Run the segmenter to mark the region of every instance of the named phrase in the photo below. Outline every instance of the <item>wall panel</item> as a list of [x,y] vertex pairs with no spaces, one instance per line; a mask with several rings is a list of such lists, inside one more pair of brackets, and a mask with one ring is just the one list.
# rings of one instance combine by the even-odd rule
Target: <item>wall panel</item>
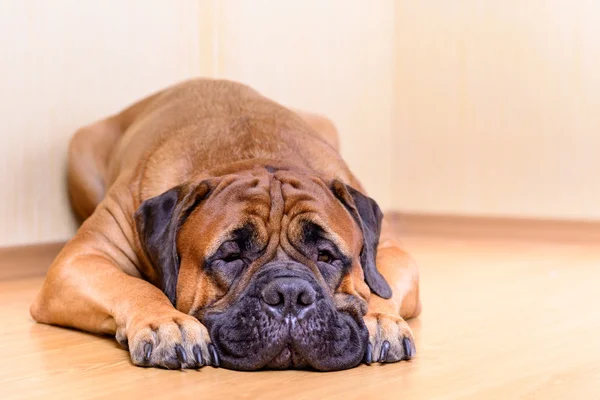
[[342,154],[369,192],[385,210],[391,207],[392,179],[391,153],[388,145],[391,140],[393,85],[393,48],[394,0],[370,2],[361,0],[295,0],[281,1],[259,0],[230,0],[221,3],[218,37],[219,55],[218,76],[242,81],[253,86],[266,95],[286,105],[324,114],[333,120],[341,135]]
[[156,0],[142,2],[113,0],[98,2],[67,0],[45,1],[0,1],[0,122],[0,186],[0,245],[66,240],[74,230],[74,224],[68,205],[65,187],[65,159],[68,140],[78,127],[117,111],[139,98],[173,82],[198,74],[201,67],[200,59],[201,47],[198,34],[201,11],[199,3],[191,1],[171,2]]
[[395,116],[393,142],[394,206],[408,212],[525,216],[547,218],[600,219],[600,73],[600,3],[592,1],[551,0],[547,1],[495,1],[469,0],[460,2],[440,0],[436,1],[398,1],[396,12]]

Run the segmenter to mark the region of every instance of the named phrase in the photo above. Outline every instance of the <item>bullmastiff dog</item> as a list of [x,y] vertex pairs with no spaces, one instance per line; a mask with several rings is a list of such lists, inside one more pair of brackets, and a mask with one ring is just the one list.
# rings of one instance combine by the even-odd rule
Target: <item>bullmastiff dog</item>
[[377,203],[370,198],[339,155],[337,134],[331,122],[317,115],[292,111],[264,97],[246,85],[222,80],[197,79],[181,83],[148,97],[116,115],[80,129],[71,140],[68,165],[68,188],[73,209],[83,224],[53,262],[40,292],[30,309],[35,321],[115,336],[135,365],[173,369],[196,368],[209,365],[241,370],[305,368],[326,371],[346,369],[364,363],[386,363],[409,359],[415,355],[414,339],[405,319],[420,314],[418,271],[383,218]]

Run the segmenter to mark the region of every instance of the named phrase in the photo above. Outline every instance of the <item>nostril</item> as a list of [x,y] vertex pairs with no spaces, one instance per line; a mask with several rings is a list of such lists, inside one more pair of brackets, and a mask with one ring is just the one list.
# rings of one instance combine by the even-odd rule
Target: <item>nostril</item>
[[308,306],[314,303],[316,299],[316,293],[311,288],[310,290],[306,290],[301,292],[299,297],[297,303],[302,306]]
[[271,306],[275,306],[283,304],[285,302],[283,294],[271,286],[262,292],[262,297],[265,303]]

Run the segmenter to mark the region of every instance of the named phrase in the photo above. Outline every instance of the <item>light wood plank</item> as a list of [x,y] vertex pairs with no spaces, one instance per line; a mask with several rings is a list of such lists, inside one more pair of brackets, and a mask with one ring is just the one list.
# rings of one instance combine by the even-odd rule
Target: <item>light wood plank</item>
[[[597,242],[541,238],[515,240],[503,235],[457,234],[442,230],[439,234],[406,234],[403,238],[406,247],[420,264],[424,310],[420,317],[410,322],[416,337],[418,353],[414,361],[382,366],[362,366],[351,370],[331,373],[300,371],[270,371],[246,373],[209,368],[185,372],[136,368],[129,363],[127,352],[118,348],[114,340],[66,329],[35,324],[28,315],[28,307],[42,281],[41,276],[0,282],[0,352],[4,360],[0,364],[0,398],[79,398],[212,398],[310,399],[323,398],[358,399],[363,398],[394,399],[454,398],[491,399],[521,398],[552,399],[595,399],[600,391],[600,316],[595,307],[600,301],[600,292],[597,287],[600,277],[600,248]],[[12,255],[12,265],[19,266],[20,257]]]

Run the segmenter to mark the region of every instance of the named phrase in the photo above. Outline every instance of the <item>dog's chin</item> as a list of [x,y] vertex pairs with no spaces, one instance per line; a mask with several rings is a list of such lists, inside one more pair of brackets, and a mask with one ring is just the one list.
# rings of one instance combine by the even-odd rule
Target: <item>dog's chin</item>
[[298,351],[294,348],[293,343],[290,342],[284,347],[278,355],[267,363],[264,367],[266,369],[307,369],[311,366]]
[[356,366],[362,361],[365,352],[368,334],[361,316],[352,317],[348,313],[336,310],[323,300],[319,302],[311,316],[301,320],[293,318],[279,319],[273,318],[262,310],[258,302],[246,301],[234,308],[222,313],[206,313],[203,321],[209,329],[211,339],[220,355],[222,367],[236,370],[283,369],[312,369],[322,371],[342,370]]

